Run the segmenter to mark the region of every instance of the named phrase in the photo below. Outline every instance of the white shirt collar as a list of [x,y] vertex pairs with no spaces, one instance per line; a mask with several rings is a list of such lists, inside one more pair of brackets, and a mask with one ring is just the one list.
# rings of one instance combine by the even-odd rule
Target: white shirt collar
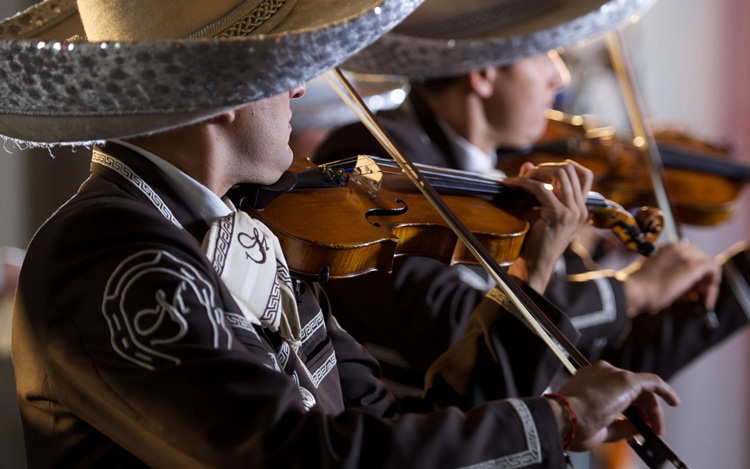
[[443,120],[438,118],[439,125],[446,134],[453,147],[456,157],[456,162],[460,169],[480,173],[489,173],[494,172],[497,162],[497,155],[494,151],[490,154],[486,153],[454,131],[452,127]]
[[219,197],[209,189],[181,170],[167,161],[157,155],[142,148],[127,142],[119,140],[113,140],[113,142],[124,146],[142,155],[161,169],[187,199],[187,203],[205,220],[210,224],[214,220],[228,215],[236,211],[232,203],[227,199],[225,200]]

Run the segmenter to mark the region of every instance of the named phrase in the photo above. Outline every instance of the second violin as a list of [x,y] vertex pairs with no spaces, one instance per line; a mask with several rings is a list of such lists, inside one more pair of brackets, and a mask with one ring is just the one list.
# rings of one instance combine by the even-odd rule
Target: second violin
[[[637,142],[619,139],[612,128],[594,126],[585,117],[549,111],[547,132],[537,145],[527,150],[505,152],[499,160],[499,168],[510,174],[515,174],[523,161],[540,162],[570,158],[579,162],[595,173],[594,189],[624,207],[635,207],[654,204],[653,190],[643,156]],[[702,141],[675,131],[666,131],[657,133],[656,138],[663,161],[663,180],[677,219],[681,223],[702,226],[712,226],[728,220],[736,209],[736,202],[745,182],[750,180],[750,166],[733,160],[730,148]]]

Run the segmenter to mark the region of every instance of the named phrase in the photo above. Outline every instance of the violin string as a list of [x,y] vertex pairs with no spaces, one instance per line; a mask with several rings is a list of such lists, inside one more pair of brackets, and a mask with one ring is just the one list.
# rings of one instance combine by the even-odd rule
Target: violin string
[[[432,189],[428,182],[421,178],[417,169],[409,166],[409,161],[402,155],[380,127],[372,115],[366,112],[367,106],[360,100],[356,100],[356,93],[351,86],[347,86],[347,80],[337,68],[324,73],[324,78],[345,103],[352,109],[362,122],[379,142],[397,162],[402,162],[401,168],[432,204],[477,260],[493,278],[497,284],[504,292],[509,300],[515,307],[534,331],[547,345],[569,372],[574,373],[577,368],[572,363],[570,357],[563,352],[558,343],[542,325],[538,319],[532,315],[529,309],[530,305],[526,304],[520,299],[526,295],[513,290],[515,285],[510,279],[503,279],[503,271],[486,250],[452,213]],[[567,337],[561,336],[562,340],[567,340]]]

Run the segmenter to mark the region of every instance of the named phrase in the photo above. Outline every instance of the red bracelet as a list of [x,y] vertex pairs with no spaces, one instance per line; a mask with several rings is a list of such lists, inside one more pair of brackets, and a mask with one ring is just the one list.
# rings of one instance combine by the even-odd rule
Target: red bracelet
[[567,433],[563,439],[562,443],[564,450],[567,450],[575,437],[578,421],[577,414],[575,413],[566,397],[557,393],[546,393],[543,397],[555,399],[565,411],[569,420],[569,428]]

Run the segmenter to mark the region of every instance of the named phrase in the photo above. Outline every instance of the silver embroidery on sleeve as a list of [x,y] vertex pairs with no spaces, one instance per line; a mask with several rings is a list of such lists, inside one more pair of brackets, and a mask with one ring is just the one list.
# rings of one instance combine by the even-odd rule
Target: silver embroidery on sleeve
[[312,371],[308,368],[306,363],[298,355],[300,349],[292,350],[298,356],[300,367],[305,373],[308,378],[317,389],[323,380],[337,365],[337,358],[334,350],[330,354],[316,370]]
[[462,468],[464,469],[505,469],[520,468],[538,464],[542,461],[542,456],[541,445],[538,432],[533,417],[529,408],[523,401],[511,398],[505,401],[512,405],[521,420],[525,436],[527,448],[523,451],[491,460],[485,461]]
[[272,353],[268,353],[266,354],[269,359],[271,363],[272,364],[264,364],[264,366],[277,372],[281,372],[282,370],[279,363],[278,363],[276,355]]
[[307,412],[316,404],[316,400],[314,396],[310,391],[300,385],[299,388],[301,394],[302,402],[306,412]]
[[324,324],[324,320],[323,316],[322,311],[320,311],[308,322],[307,322],[301,330],[300,338],[302,343],[306,342],[308,338],[312,336],[316,331],[322,328],[325,328]]
[[487,274],[481,275],[467,266],[460,264],[453,267],[457,270],[458,276],[460,281],[467,284],[473,289],[484,292],[488,291],[496,285],[496,282]]
[[598,289],[602,305],[602,310],[587,314],[576,316],[571,318],[572,324],[579,330],[585,328],[592,327],[616,321],[617,317],[615,296],[611,285],[607,278],[598,277],[593,279],[594,284]]
[[107,167],[121,175],[124,179],[128,181],[141,191],[151,202],[157,209],[162,214],[176,226],[182,228],[179,222],[166,204],[151,186],[146,183],[141,177],[126,164],[119,160],[113,157],[95,149],[92,155],[92,161],[101,165]]
[[260,341],[260,337],[255,329],[255,326],[248,320],[243,315],[231,312],[225,312],[224,316],[228,324],[234,328],[241,329],[251,333]]
[[[215,292],[211,283],[196,269],[166,252],[158,250],[143,250],[123,260],[109,277],[105,289],[102,305],[102,312],[110,329],[111,344],[116,353],[128,360],[150,370],[162,365],[180,364],[181,360],[171,352],[166,352],[165,347],[178,342],[187,335],[189,324],[188,318],[192,316],[194,321],[207,321],[212,333],[212,346],[216,349],[231,348],[232,336],[229,325],[223,320],[225,312],[217,305]],[[188,309],[189,305],[200,305],[197,309]]]
[[288,364],[290,356],[291,348],[287,342],[283,342],[278,352],[277,353],[277,357],[282,368],[286,368]]
[[335,367],[337,363],[337,358],[333,350],[331,353],[322,365],[318,369],[313,372],[311,376],[314,385],[317,389],[320,384],[325,378]]

